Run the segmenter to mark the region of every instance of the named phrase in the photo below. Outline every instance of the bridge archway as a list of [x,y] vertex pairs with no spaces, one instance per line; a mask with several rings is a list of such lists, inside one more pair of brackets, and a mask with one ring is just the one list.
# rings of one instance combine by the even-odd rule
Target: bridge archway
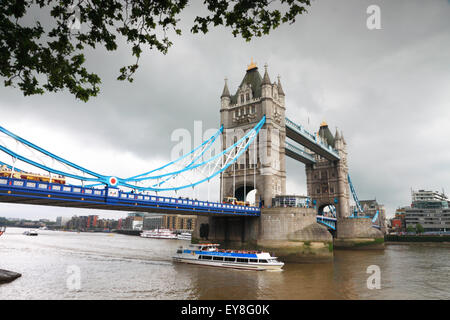
[[[258,190],[256,189],[255,189],[253,185],[242,185],[235,189],[235,196],[238,201],[250,201],[249,199],[249,195],[252,194],[253,194]],[[255,198],[255,196],[252,197]]]
[[336,218],[336,209],[334,204],[330,203],[323,203],[316,207],[317,209],[317,213],[318,217],[322,215],[322,221],[318,218],[317,222],[322,225],[326,227],[333,237],[333,238],[336,237],[336,221],[332,222],[334,221],[327,220],[327,218]]
[[321,204],[318,208],[317,214],[319,215],[330,216],[336,216],[336,212],[335,205],[331,203],[323,203],[325,204]]

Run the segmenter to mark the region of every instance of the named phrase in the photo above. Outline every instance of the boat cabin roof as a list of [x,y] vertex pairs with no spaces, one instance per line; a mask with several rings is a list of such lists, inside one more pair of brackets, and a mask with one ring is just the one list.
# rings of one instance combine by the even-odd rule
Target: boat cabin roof
[[201,243],[197,244],[192,244],[189,246],[194,247],[216,247],[220,246],[220,244],[206,243]]

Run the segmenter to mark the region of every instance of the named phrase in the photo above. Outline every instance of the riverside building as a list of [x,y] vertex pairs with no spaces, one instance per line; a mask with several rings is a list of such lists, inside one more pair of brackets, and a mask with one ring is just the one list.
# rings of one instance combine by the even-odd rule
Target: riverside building
[[450,211],[448,198],[443,192],[441,193],[434,191],[418,190],[420,191],[412,191],[412,202],[410,207],[405,208],[405,220],[406,228],[411,226],[414,227],[418,224],[422,225],[425,232],[450,232]]

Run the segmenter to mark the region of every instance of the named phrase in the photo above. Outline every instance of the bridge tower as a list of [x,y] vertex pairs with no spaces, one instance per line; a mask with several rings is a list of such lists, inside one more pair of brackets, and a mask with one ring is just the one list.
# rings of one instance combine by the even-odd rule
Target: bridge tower
[[256,65],[252,60],[235,94],[231,96],[226,79],[221,97],[220,120],[224,128],[224,133],[222,143],[224,149],[232,145],[258,122],[265,114],[266,122],[252,146],[239,159],[236,163],[228,168],[221,176],[221,197],[235,197],[239,200],[245,200],[246,196],[251,190],[256,189],[256,201],[264,206],[271,206],[272,198],[279,194],[286,194],[285,141],[286,134],[285,123],[285,95],[278,76],[278,82],[271,83],[266,64],[263,78],[259,72]]
[[308,195],[320,214],[326,206],[333,205],[336,209],[337,219],[347,217],[350,215],[349,201],[350,191],[348,180],[347,150],[345,140],[342,133],[339,133],[337,129],[335,135],[333,136],[326,123],[322,121],[318,134],[320,139],[337,150],[340,158],[338,161],[330,161],[316,154],[315,155],[316,164],[306,164],[307,191]]

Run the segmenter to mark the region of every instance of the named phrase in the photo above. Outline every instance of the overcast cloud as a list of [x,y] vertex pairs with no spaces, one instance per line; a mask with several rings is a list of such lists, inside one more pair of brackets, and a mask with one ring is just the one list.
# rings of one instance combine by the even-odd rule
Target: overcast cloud
[[[100,49],[88,53],[88,65],[102,77],[101,94],[87,103],[76,101],[69,93],[47,94],[41,96],[25,97],[16,89],[0,87],[0,125],[19,135],[76,163],[98,172],[120,176],[134,175],[168,161],[175,142],[171,141],[171,132],[180,127],[193,132],[195,120],[203,120],[203,130],[219,127],[220,96],[226,76],[231,93],[235,92],[252,57],[261,69],[266,62],[272,82],[279,74],[286,96],[286,116],[315,132],[324,119],[332,131],[342,130],[348,147],[349,170],[360,200],[375,198],[386,207],[388,216],[392,216],[396,207],[410,204],[410,189],[429,189],[450,191],[450,150],[448,140],[450,134],[450,2],[446,0],[421,1],[415,0],[364,1],[360,0],[322,0],[313,2],[308,14],[298,17],[295,25],[283,25],[268,36],[248,42],[232,36],[230,30],[218,28],[205,35],[191,35],[188,29],[198,8],[191,6],[182,18],[183,36],[172,38],[174,45],[165,56],[155,51],[144,53],[134,83],[115,81],[120,67],[134,62],[127,47],[112,53]],[[0,216],[54,219],[58,215],[99,214],[103,217],[122,217],[123,213],[1,204]],[[306,184],[303,164],[287,159],[287,193],[306,194]],[[373,3],[381,7],[381,30],[370,30],[366,27],[367,7]]]

